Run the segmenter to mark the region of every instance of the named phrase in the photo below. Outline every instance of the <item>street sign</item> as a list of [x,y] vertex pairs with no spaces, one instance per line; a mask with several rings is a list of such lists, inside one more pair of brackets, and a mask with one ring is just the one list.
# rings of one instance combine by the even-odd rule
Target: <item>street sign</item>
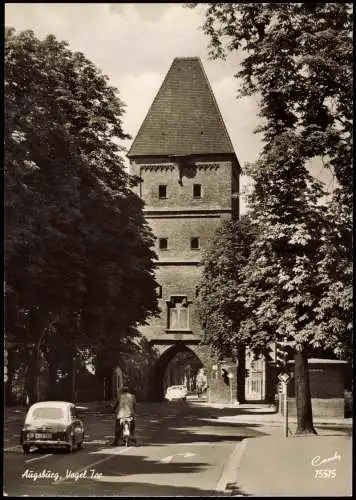
[[230,380],[231,379],[233,378],[233,375],[230,371],[227,376]]
[[282,388],[283,399],[284,425],[284,433],[285,437],[288,437],[288,402],[287,385],[288,383],[291,379],[292,378],[290,374],[285,372],[283,372],[278,375],[278,378],[281,384]]
[[278,379],[284,384],[286,384],[290,381],[291,377],[288,373],[281,373],[278,375]]

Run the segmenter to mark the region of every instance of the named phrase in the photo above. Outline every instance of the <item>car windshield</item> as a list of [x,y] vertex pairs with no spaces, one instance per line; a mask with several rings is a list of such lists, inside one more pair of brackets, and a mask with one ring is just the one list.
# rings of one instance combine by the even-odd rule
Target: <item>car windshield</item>
[[38,420],[42,419],[49,420],[61,420],[64,418],[64,414],[63,409],[56,407],[39,407],[41,408],[36,408],[32,411],[32,415],[31,416],[33,420]]

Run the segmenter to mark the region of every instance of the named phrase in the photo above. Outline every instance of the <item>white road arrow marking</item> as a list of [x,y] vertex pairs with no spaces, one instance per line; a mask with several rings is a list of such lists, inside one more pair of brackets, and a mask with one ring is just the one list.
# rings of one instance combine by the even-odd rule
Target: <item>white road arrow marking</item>
[[177,453],[177,454],[165,457],[159,461],[162,463],[170,463],[176,455],[177,456],[183,456],[184,458],[188,458],[192,457],[196,455],[195,453],[187,452],[185,453]]

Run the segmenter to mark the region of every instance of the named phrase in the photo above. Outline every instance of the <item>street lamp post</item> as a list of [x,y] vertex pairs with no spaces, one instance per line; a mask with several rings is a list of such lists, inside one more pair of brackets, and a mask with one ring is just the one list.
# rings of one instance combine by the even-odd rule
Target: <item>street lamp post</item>
[[212,382],[215,378],[216,379],[218,369],[218,365],[216,364],[214,364],[211,369],[210,377],[209,390],[209,402],[213,402],[211,400],[211,388]]
[[227,376],[228,376],[229,381],[230,393],[230,403],[232,406],[233,401],[233,397],[232,382],[233,375],[230,371]]
[[76,402],[76,356],[74,353],[73,360],[73,366],[72,383],[72,387],[73,401]]

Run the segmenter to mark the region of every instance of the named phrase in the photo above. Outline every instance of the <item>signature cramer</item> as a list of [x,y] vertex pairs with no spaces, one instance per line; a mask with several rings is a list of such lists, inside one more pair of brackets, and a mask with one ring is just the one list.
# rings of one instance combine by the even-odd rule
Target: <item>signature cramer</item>
[[311,461],[311,465],[314,466],[319,466],[323,464],[331,462],[337,460],[341,461],[341,455],[339,455],[337,451],[335,451],[333,456],[325,458],[321,458],[320,456],[314,456],[312,460]]

